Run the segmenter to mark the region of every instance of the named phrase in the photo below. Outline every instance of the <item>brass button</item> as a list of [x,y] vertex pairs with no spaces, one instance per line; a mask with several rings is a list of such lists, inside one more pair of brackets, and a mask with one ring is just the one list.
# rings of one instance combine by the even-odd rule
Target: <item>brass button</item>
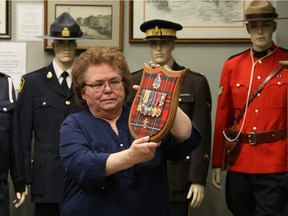
[[68,107],[71,103],[71,102],[67,100],[66,102],[65,100],[65,103]]
[[8,109],[5,107],[3,109],[4,112],[7,112]]
[[44,100],[42,103],[42,106],[46,106],[47,104]]

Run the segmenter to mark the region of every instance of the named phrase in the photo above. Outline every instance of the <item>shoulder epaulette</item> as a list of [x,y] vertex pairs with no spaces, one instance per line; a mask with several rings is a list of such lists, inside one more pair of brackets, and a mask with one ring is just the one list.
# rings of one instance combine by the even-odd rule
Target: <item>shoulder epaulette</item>
[[38,72],[44,69],[46,67],[41,67],[43,68],[40,68],[34,71],[27,73],[26,72],[26,76],[28,74],[33,74]]
[[249,51],[247,50],[251,50],[249,49],[251,48],[247,49],[239,53],[233,55],[228,58],[229,59],[231,59],[239,55],[244,54],[242,53]]
[[281,47],[278,48],[284,51],[288,52],[288,49]]
[[4,73],[0,72],[1,77],[2,76],[8,77],[10,76]]
[[142,69],[132,72],[132,76],[134,74],[135,76],[138,72],[139,73],[143,72],[143,67]]
[[189,71],[195,75],[200,76],[206,76],[202,73],[193,71],[189,70]]

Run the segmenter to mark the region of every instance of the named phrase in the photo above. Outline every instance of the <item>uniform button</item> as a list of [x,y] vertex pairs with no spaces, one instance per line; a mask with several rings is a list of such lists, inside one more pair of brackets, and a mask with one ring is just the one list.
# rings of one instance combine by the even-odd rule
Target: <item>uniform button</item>
[[65,100],[65,103],[68,107],[71,103],[71,102],[67,100],[66,102]]
[[240,84],[238,83],[237,82],[236,87],[240,87]]
[[258,98],[261,94],[259,93],[257,94]]
[[189,160],[190,158],[190,156],[186,156],[186,159]]
[[181,102],[181,100],[183,99],[179,98],[179,102]]
[[258,113],[260,111],[257,109],[255,109],[255,113]]
[[7,112],[7,108],[5,106],[3,109],[4,112]]
[[254,126],[253,129],[255,132],[257,129],[257,127]]
[[259,64],[262,64],[263,63],[262,60],[259,60]]
[[47,103],[44,101],[43,103],[42,101],[42,106],[46,106]]
[[281,85],[281,82],[277,82],[278,85]]
[[103,187],[101,187],[102,190],[106,190],[105,189],[104,185]]
[[125,146],[121,143],[120,146],[121,147]]
[[257,79],[260,80],[261,78],[261,76],[257,76]]

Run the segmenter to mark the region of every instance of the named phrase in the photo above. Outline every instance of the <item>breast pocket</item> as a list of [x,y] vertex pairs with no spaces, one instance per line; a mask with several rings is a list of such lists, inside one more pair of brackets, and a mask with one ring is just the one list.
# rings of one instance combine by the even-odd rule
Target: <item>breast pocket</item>
[[38,97],[34,100],[33,109],[35,122],[38,124],[54,124],[56,121],[57,123],[57,115],[59,115],[59,110],[57,110],[57,98],[56,98],[52,96],[46,96],[42,97]]
[[280,79],[274,78],[276,79],[272,79],[269,83],[268,81],[266,89],[267,91],[264,92],[263,90],[263,98],[265,98],[265,105],[266,103],[268,107],[275,109],[282,109],[286,107],[287,107],[287,89],[288,91],[287,80],[285,79]]
[[249,80],[231,80],[230,84],[230,88],[232,93],[232,98],[233,104],[235,109],[241,109],[245,103],[245,102],[247,99],[248,90],[249,84]]

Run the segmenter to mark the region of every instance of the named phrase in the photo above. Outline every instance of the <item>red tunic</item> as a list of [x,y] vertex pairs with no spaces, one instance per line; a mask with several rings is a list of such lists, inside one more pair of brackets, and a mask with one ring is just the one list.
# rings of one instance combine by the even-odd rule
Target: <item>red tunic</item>
[[[224,143],[223,129],[232,126],[234,120],[246,102],[247,98],[249,83],[253,68],[254,72],[252,79],[251,95],[255,90],[274,69],[279,65],[279,61],[288,58],[288,51],[274,46],[274,51],[260,59],[251,56],[251,50],[247,50],[242,53],[231,58],[226,61],[223,68],[220,83],[218,100],[215,124],[214,135],[213,158],[212,163],[212,167],[221,167]],[[267,83],[259,94],[250,103],[246,112],[246,120],[245,113],[237,125],[234,127],[239,130],[244,120],[242,133],[257,132],[266,132],[268,131],[287,128],[287,86],[288,76],[286,71],[283,68],[278,74]],[[287,144],[287,138],[275,142],[263,143],[255,145],[245,144],[242,147],[235,165],[229,165],[228,169],[232,171],[254,174],[283,172],[288,171]]]

